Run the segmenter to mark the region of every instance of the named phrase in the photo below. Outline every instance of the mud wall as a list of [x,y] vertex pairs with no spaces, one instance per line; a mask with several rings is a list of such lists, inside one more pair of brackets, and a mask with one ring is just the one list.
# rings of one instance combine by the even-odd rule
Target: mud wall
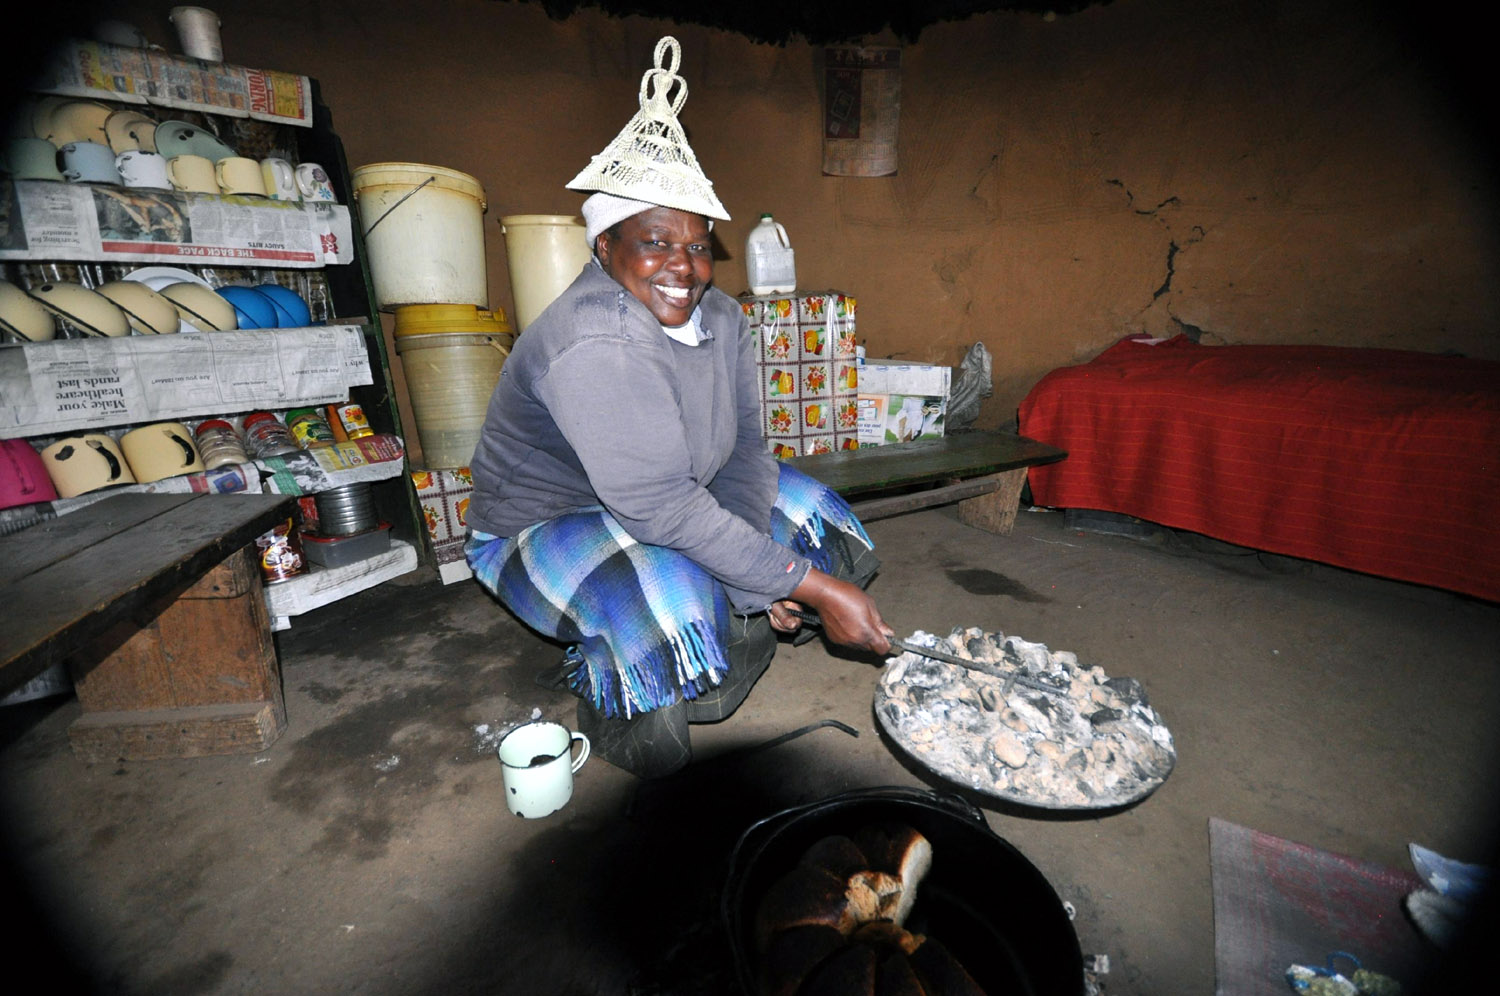
[[[744,291],[743,238],[760,211],[772,211],[791,233],[802,287],[842,289],[859,297],[859,332],[871,356],[953,364],[978,340],[994,354],[995,389],[979,424],[1008,424],[1021,397],[1048,369],[1086,360],[1126,333],[1189,333],[1210,342],[1372,345],[1497,357],[1496,173],[1434,50],[1352,0],[1123,0],[1065,17],[991,13],[933,27],[903,48],[899,175],[869,180],[821,176],[819,52],[810,45],[765,46],[722,31],[586,12],[554,22],[535,4],[483,1],[311,0],[289,8],[237,0],[218,0],[228,60],[316,76],[353,165],[386,160],[431,162],[475,174],[488,191],[488,270],[492,305],[513,305],[499,217],[516,213],[574,213],[582,199],[562,186],[635,112],[638,81],[662,32],[681,39],[690,94],[683,117],[697,154],[735,220],[720,225],[719,285],[731,294]],[[115,3],[109,9],[175,51],[166,5]]]

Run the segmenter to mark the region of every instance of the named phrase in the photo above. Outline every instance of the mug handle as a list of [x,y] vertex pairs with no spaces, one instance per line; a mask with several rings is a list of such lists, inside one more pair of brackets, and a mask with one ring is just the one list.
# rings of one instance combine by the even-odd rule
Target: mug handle
[[572,763],[571,769],[574,774],[580,769],[589,756],[590,752],[590,742],[588,737],[580,732],[571,732],[571,740],[581,742],[582,749],[577,757]]

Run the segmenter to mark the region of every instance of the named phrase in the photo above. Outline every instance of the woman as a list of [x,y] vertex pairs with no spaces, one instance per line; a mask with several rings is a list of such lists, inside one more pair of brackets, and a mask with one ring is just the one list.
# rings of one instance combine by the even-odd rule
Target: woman
[[[582,208],[594,257],[570,287],[518,338],[495,391],[474,460],[468,558],[481,582],[530,626],[573,646],[560,678],[580,697],[579,724],[605,759],[649,778],[676,770],[690,759],[687,722],[719,720],[737,708],[774,653],[774,631],[793,634],[801,623],[793,611],[813,608],[833,642],[885,654],[891,631],[862,587],[875,570],[867,536],[836,494],[774,461],[762,437],[752,342],[741,307],[713,284],[709,217],[728,219],[681,135],[668,95],[677,76],[663,68],[659,43],[656,68],[642,85],[642,114],[569,187],[596,190]],[[642,116],[658,144],[642,157]]]

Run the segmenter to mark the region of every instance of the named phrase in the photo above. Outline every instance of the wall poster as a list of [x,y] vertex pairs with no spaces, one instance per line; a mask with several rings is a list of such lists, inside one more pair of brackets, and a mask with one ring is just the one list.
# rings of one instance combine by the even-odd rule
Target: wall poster
[[823,175],[870,177],[897,175],[897,132],[900,98],[900,49],[896,47],[835,46],[825,48]]

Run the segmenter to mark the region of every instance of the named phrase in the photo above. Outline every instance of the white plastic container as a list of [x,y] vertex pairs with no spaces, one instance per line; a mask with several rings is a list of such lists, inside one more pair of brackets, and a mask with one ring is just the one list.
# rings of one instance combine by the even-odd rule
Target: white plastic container
[[504,233],[518,328],[523,330],[568,287],[589,261],[592,252],[585,239],[585,226],[576,216],[556,215],[511,215],[499,219]]
[[475,178],[455,170],[425,164],[392,162],[364,165],[353,171],[353,188],[370,263],[371,278],[378,305],[383,309],[419,304],[467,304],[487,309],[488,305],[483,216],[487,207],[482,186]]
[[783,226],[775,222],[770,213],[763,213],[758,224],[751,230],[746,242],[746,262],[747,282],[752,295],[789,294],[796,290],[794,251]]

